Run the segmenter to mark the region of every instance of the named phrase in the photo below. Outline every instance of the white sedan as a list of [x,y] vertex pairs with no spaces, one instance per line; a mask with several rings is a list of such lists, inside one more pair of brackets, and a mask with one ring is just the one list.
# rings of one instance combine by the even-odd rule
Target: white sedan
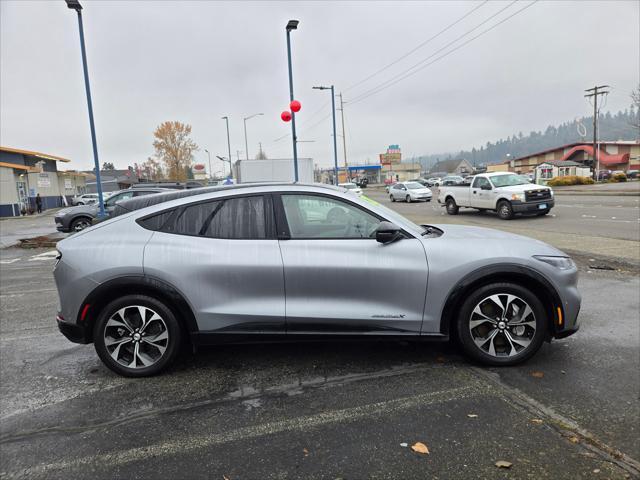
[[393,185],[389,190],[390,198],[392,202],[399,200],[403,200],[409,203],[419,201],[423,201],[430,202],[432,198],[432,193],[430,189],[417,182],[400,182]]
[[361,188],[356,185],[356,184],[349,182],[347,183],[342,183],[338,184],[338,186],[344,188],[349,191],[349,192],[358,196],[362,196],[363,193]]

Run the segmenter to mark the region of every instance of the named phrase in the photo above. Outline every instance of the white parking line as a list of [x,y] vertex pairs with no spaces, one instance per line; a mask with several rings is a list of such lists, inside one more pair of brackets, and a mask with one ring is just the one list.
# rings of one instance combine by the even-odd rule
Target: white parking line
[[59,253],[55,250],[51,250],[53,251],[44,252],[30,257],[28,261],[43,261],[55,259],[58,254]]
[[5,260],[0,260],[0,264],[11,264],[20,260],[22,259],[20,258],[13,258],[15,259]]

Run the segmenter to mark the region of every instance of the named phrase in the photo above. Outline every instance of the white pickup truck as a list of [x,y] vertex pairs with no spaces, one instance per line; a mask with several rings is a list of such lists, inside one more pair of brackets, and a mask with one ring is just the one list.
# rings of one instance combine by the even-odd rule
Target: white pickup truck
[[439,190],[438,202],[444,205],[448,214],[456,215],[461,207],[475,208],[481,211],[491,210],[496,211],[499,217],[506,220],[511,219],[517,213],[541,215],[546,215],[554,205],[554,196],[551,188],[530,183],[525,177],[508,172],[496,172],[475,175],[470,184],[441,186]]

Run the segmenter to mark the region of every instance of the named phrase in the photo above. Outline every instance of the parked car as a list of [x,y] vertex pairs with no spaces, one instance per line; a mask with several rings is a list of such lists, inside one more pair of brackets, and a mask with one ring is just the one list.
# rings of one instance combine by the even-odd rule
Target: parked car
[[626,174],[629,179],[634,179],[638,178],[639,170],[628,170],[626,173]]
[[540,187],[529,182],[527,178],[513,173],[503,172],[495,172],[475,175],[472,185],[450,185],[439,190],[438,202],[446,206],[447,214],[456,215],[461,207],[475,208],[481,211],[492,210],[497,212],[499,217],[506,220],[511,219],[517,213],[529,213],[537,215],[547,215],[554,205],[553,190],[549,187]]
[[415,182],[427,187],[429,186],[427,180],[423,178],[418,178],[410,180],[411,182]]
[[441,185],[445,186],[454,185],[459,185],[463,183],[464,182],[464,178],[460,176],[454,175],[450,175],[443,178],[442,177]]
[[346,189],[350,193],[354,194],[360,197],[363,193],[360,187],[353,183],[349,182],[346,183],[342,183],[337,185],[340,187]]
[[432,226],[415,224],[390,209],[331,186],[291,184],[251,184],[158,194],[124,201],[118,205],[126,212],[60,241],[54,275],[60,301],[57,323],[62,334],[76,343],[94,343],[97,354],[109,369],[126,376],[139,377],[160,373],[174,361],[183,342],[194,346],[228,342],[246,342],[321,338],[445,340],[452,335],[471,358],[489,365],[513,365],[532,357],[546,339],[563,338],[577,332],[580,303],[576,266],[566,254],[540,241],[485,228],[452,225]]
[[599,170],[597,176],[598,181],[601,181],[610,179],[612,177],[612,173],[611,170]]
[[432,197],[432,193],[430,189],[416,182],[410,181],[408,182],[400,182],[393,185],[389,191],[391,201],[394,202],[398,200],[407,202],[408,203],[422,201],[430,202]]
[[[94,203],[98,201],[98,193],[88,193],[90,194],[77,195],[71,198],[71,204],[75,206],[76,205],[86,205]],[[104,199],[104,194],[103,197]]]
[[[54,218],[57,230],[63,232],[78,232],[92,225],[93,221],[98,216],[99,207],[96,202],[92,204],[65,208],[58,211]],[[116,206],[116,202],[130,198],[168,191],[164,188],[135,188],[114,192],[107,198],[104,201],[105,212],[109,215]]]
[[426,179],[427,185],[429,187],[439,187],[442,181],[443,180],[439,177],[433,177]]

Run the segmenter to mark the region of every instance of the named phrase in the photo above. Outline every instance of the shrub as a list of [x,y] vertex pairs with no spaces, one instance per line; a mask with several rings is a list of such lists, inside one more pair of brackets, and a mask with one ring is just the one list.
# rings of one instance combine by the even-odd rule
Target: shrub
[[626,174],[622,173],[618,173],[614,175],[607,181],[610,182],[614,183],[621,182],[625,182],[627,181],[627,177]]
[[589,177],[577,176],[563,176],[561,177],[556,177],[548,181],[546,185],[554,187],[560,186],[581,185],[589,185],[594,183],[593,179]]

